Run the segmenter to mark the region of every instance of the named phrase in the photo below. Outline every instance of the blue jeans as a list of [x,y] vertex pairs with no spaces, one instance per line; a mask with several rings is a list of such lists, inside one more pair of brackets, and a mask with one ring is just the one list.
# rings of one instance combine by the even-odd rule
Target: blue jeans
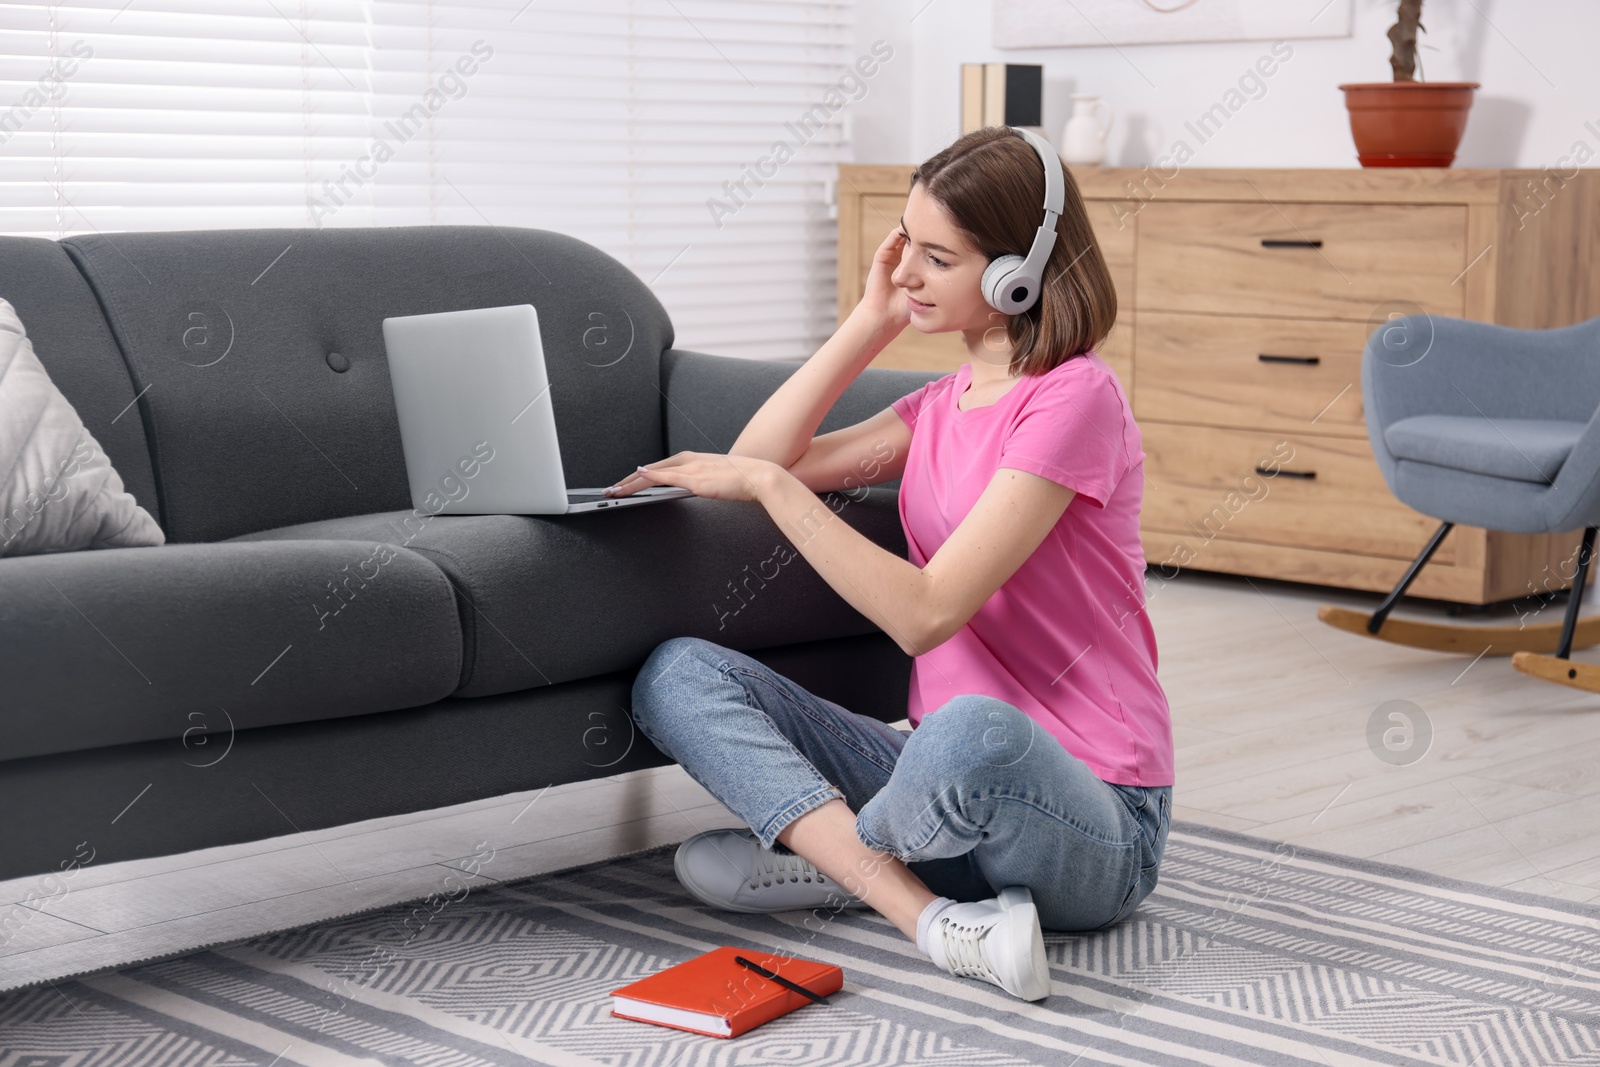
[[1030,888],[1046,930],[1081,931],[1105,928],[1124,918],[1154,889],[1170,821],[1171,788],[1107,784],[1013,704],[981,695],[959,695],[925,717],[915,730],[903,731],[818,697],[749,656],[702,638],[665,640],[647,658],[632,687],[633,715],[639,730],[755,832],[767,848],[790,821],[832,799],[842,798],[857,815],[856,834],[866,847],[902,860],[934,893],[961,901],[986,900],[1008,885]]

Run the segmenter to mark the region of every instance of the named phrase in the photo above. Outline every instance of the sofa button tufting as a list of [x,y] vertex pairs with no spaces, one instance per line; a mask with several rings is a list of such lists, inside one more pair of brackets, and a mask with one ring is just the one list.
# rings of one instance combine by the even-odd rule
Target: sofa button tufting
[[351,364],[349,360],[341,354],[337,352],[329,352],[326,357],[327,364],[336,372],[342,373],[348,370]]

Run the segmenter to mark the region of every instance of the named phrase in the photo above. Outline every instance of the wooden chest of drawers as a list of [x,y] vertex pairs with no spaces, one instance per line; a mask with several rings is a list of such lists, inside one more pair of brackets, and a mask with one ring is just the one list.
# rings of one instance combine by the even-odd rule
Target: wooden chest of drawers
[[[1146,481],[1141,534],[1150,563],[1378,591],[1389,589],[1438,523],[1394,500],[1372,458],[1362,407],[1359,363],[1367,336],[1388,317],[1413,311],[1526,327],[1559,327],[1600,314],[1600,183],[1593,172],[1557,177],[1537,171],[1410,168],[1302,170],[1080,168],[1073,171],[1119,293],[1119,322],[1100,353],[1122,378],[1143,433]],[[1457,526],[1411,588],[1414,595],[1477,605],[1563,584],[1553,577],[1578,536],[1533,537]],[[839,182],[839,310],[841,321],[860,297],[873,250],[902,213],[911,166],[843,165]],[[967,359],[959,334],[923,335],[909,328],[873,365],[949,371]]]

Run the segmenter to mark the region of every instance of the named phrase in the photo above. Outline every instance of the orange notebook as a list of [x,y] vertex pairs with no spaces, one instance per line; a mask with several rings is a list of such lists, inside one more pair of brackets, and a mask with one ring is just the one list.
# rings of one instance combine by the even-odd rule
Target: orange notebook
[[823,997],[841,989],[844,974],[838,966],[778,955],[764,950],[723,946],[613,991],[612,1015],[722,1038],[734,1037],[813,1001],[733,962],[739,955]]

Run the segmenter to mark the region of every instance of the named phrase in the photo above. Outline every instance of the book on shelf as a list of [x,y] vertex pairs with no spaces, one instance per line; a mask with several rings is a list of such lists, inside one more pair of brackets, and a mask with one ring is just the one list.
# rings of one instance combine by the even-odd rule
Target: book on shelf
[[961,134],[985,126],[1003,125],[1037,127],[1042,124],[1042,65],[995,63],[961,64]]

